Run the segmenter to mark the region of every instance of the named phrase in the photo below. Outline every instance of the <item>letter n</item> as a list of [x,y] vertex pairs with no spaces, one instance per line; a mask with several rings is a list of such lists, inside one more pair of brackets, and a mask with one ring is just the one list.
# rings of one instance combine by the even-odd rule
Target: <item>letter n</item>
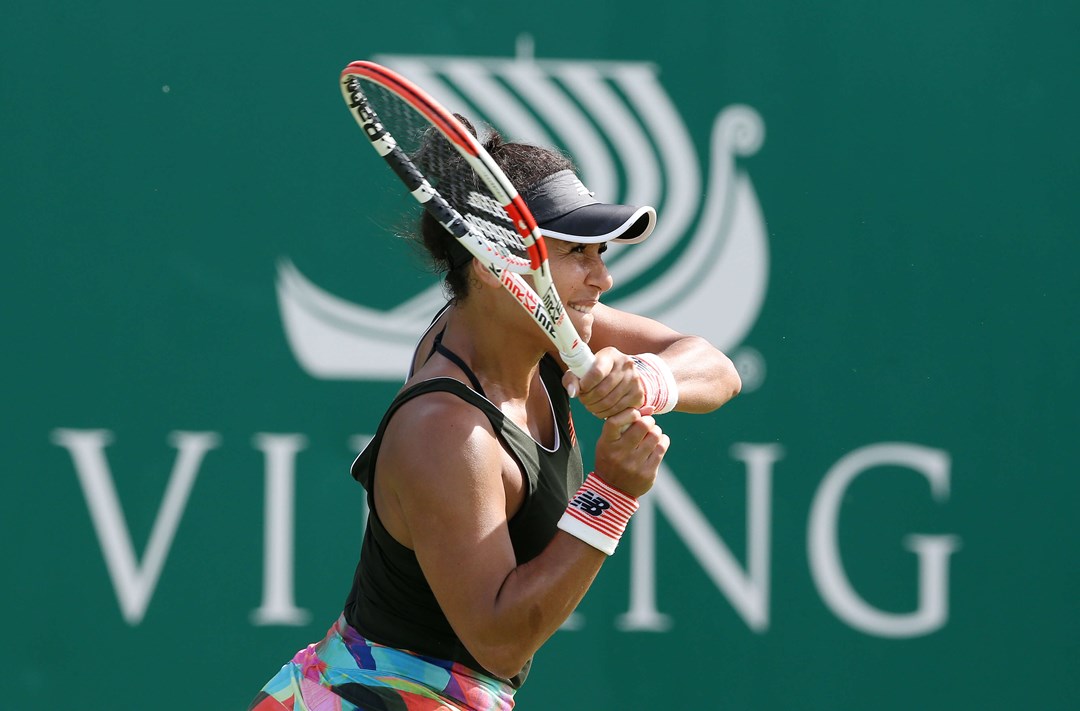
[[641,506],[631,521],[631,608],[617,620],[619,629],[661,631],[670,627],[670,618],[657,610],[655,595],[655,510],[662,511],[676,532],[713,582],[752,630],[762,632],[768,628],[769,614],[772,467],[783,455],[782,447],[770,444],[735,444],[731,451],[734,458],[745,462],[747,470],[747,563],[745,571],[740,568],[738,561],[667,467],[663,465],[652,490],[641,501]]

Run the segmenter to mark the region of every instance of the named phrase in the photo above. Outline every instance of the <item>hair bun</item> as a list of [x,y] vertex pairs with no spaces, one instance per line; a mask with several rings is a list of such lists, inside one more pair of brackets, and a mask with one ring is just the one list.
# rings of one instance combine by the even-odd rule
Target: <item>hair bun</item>
[[492,128],[488,137],[484,144],[484,148],[490,153],[494,152],[504,145],[504,140],[499,132]]
[[472,123],[464,116],[455,112],[453,115],[469,132],[475,139],[478,135],[476,130]]

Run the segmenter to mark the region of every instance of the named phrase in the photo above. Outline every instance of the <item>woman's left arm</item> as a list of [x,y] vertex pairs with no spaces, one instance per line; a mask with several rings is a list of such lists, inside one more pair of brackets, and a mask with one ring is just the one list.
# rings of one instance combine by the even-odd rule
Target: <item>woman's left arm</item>
[[596,416],[606,418],[631,407],[639,408],[647,404],[656,404],[657,390],[671,388],[674,392],[659,392],[660,400],[677,397],[673,410],[690,413],[703,413],[715,410],[737,395],[741,388],[741,380],[730,359],[706,340],[697,336],[682,334],[654,320],[598,304],[593,310],[594,322],[589,343],[597,357],[593,368],[581,379],[568,372],[562,383]]

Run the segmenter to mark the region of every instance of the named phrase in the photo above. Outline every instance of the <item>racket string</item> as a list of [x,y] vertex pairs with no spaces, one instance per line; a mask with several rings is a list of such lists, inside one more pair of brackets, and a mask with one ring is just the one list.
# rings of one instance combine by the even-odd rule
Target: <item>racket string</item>
[[[413,164],[431,187],[472,227],[470,234],[512,271],[526,271],[530,263],[528,247],[516,230],[508,213],[485,186],[474,169],[442,132],[432,126],[425,116],[396,94],[371,81],[363,81],[361,87],[369,106],[392,135],[404,157]],[[438,214],[439,207],[437,201],[424,204],[442,224],[447,227],[445,214]]]

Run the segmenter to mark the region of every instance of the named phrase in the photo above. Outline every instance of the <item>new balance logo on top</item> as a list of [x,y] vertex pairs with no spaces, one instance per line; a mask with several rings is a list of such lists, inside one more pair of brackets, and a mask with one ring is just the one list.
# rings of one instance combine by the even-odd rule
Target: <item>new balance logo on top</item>
[[601,516],[604,511],[611,508],[611,504],[605,499],[591,491],[584,491],[579,493],[569,504],[592,516],[597,517]]

